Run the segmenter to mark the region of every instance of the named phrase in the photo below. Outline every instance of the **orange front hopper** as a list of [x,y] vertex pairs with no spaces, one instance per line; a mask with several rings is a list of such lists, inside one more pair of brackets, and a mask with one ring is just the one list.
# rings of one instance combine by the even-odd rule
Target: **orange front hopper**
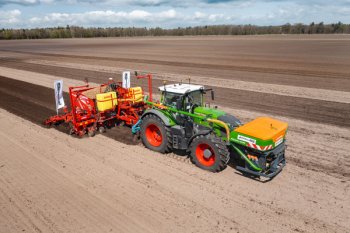
[[284,122],[267,117],[260,117],[246,124],[235,129],[235,132],[250,136],[264,141],[271,140],[275,142],[280,139],[283,138],[286,133],[288,126],[288,124]]

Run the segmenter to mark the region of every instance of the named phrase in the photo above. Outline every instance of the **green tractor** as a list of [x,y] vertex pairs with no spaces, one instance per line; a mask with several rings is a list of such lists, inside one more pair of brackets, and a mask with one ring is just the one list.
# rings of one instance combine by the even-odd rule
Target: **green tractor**
[[225,169],[230,161],[234,161],[236,165],[236,169],[246,174],[271,178],[277,175],[285,165],[285,136],[288,128],[288,124],[268,117],[260,117],[244,125],[235,117],[220,110],[215,107],[210,107],[210,103],[204,103],[204,94],[211,92],[212,101],[214,98],[214,93],[212,89],[205,89],[202,85],[184,84],[171,84],[159,87],[161,94],[161,99],[158,103],[145,100],[150,107],[143,114],[140,121],[140,136],[144,146],[154,151],[162,153],[167,153],[173,151],[186,151],[189,155],[192,162],[197,166],[203,169],[213,172],[218,172]]

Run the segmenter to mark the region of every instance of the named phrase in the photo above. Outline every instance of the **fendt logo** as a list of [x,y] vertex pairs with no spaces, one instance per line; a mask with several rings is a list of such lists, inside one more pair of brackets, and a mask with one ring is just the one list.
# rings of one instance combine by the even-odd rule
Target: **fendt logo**
[[255,140],[251,138],[246,137],[241,135],[238,135],[238,139],[242,141],[254,144],[256,144],[256,140]]

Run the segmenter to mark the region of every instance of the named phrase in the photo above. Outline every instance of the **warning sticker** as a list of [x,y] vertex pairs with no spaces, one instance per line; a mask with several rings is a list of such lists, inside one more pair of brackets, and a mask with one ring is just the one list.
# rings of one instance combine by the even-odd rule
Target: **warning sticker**
[[282,143],[284,139],[283,136],[282,138],[278,140],[275,144],[275,147]]

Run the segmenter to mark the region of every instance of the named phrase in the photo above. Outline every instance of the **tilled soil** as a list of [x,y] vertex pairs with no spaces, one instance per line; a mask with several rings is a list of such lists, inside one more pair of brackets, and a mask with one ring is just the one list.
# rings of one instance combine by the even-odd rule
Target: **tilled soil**
[[[278,74],[283,74],[308,76],[315,77],[313,76],[332,78],[342,80],[344,74],[335,72],[315,71],[307,71],[305,70],[301,71],[293,69],[266,68],[264,67],[249,67],[229,65],[225,65],[205,63],[178,62],[176,61],[152,60],[148,59],[124,58],[99,57],[98,60],[112,61],[116,62],[139,63],[152,64],[164,66],[179,67],[216,70],[237,71],[255,72],[264,73],[271,74],[269,73]],[[2,50],[7,51],[37,55],[56,57],[58,56],[63,58],[67,58],[82,59],[95,60],[97,56],[66,55],[68,54],[55,54],[32,52],[25,52],[13,50]]]
[[[288,85],[303,87],[342,91],[347,95],[350,90],[349,80],[350,64],[348,36],[294,37],[278,37],[231,37],[166,38],[14,41],[4,41],[0,43],[0,70],[5,77],[0,77],[0,232],[221,232],[350,232],[349,211],[350,171],[349,103],[338,100],[340,91],[329,100],[324,99],[295,97],[271,92],[266,87],[263,93],[231,87],[216,87],[216,103],[225,111],[237,116],[244,121],[266,114],[289,123],[287,158],[288,165],[276,178],[269,182],[249,179],[230,167],[217,174],[206,172],[193,166],[186,157],[173,154],[162,155],[133,144],[129,127],[121,127],[108,130],[107,134],[98,134],[93,138],[86,137],[79,139],[67,135],[65,126],[49,129],[42,127],[42,122],[46,117],[55,114],[52,81],[63,77],[65,85],[75,85],[87,77],[91,82],[102,83],[113,74],[120,77],[120,73],[78,69],[74,68],[74,64],[126,67],[158,73],[184,74],[231,80]],[[30,63],[31,58],[70,63],[72,68]],[[154,80],[154,87],[162,85],[161,80]]]
[[[0,107],[10,112],[29,120],[34,123],[43,126],[43,122],[45,118],[56,114],[54,108],[53,89],[25,82],[3,77],[0,76],[0,94],[7,97],[0,100]],[[308,160],[304,158],[299,158],[299,156],[291,156],[287,158],[289,162],[297,166],[307,169],[314,170],[330,174],[335,174],[346,177],[350,175],[349,171],[348,171],[341,166],[334,167],[334,163],[324,165],[326,164],[315,162],[314,160],[307,162]],[[130,144],[136,144],[139,142],[134,140],[129,127],[122,127],[118,126],[108,130],[103,135],[123,143]],[[59,130],[67,134],[69,131],[68,125],[63,124],[55,127]],[[69,100],[67,93],[64,93],[65,100]],[[9,90],[17,90],[14,92]],[[295,130],[293,127],[291,131]]]
[[[273,114],[318,122],[350,127],[350,104],[328,101],[288,96],[283,96],[275,94],[255,92],[230,88],[213,87],[217,94],[215,103],[229,107],[264,112],[262,113]],[[17,60],[8,59],[0,61],[0,66],[42,73],[52,75],[56,75],[67,78],[81,80],[87,79],[92,82],[101,83],[116,75],[113,73],[101,72],[45,65],[28,63]],[[163,84],[161,80],[153,79],[153,92],[157,93],[157,87]],[[133,81],[133,84],[140,85],[146,90],[147,84],[146,80],[142,82]],[[211,88],[211,86],[206,87]]]
[[206,172],[195,167],[186,160],[176,156],[158,154],[139,146],[127,145],[100,135],[90,138],[76,139],[55,130],[46,129],[32,124],[0,109],[0,205],[0,228],[2,232],[183,232],[349,232],[350,226],[347,220],[349,201],[347,197],[349,193],[349,182],[345,177],[341,179],[319,172],[315,172],[289,163],[282,173],[271,182],[263,183],[242,176],[230,167],[217,174]]
[[125,38],[54,40],[28,41],[5,41],[0,44],[0,51],[16,51],[20,57],[40,57],[48,59],[123,67],[130,67],[136,70],[165,72],[192,75],[205,76],[264,83],[278,84],[347,91],[350,91],[349,64],[349,35],[343,35],[279,36],[273,36],[227,37],[223,36],[207,37],[155,38]]

